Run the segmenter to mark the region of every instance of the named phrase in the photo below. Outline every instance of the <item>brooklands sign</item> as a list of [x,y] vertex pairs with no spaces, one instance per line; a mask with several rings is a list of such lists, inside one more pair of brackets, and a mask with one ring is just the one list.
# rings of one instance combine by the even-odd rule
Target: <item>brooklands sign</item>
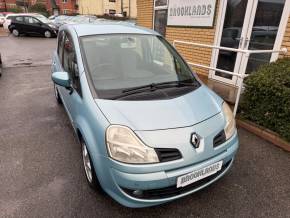
[[168,23],[166,24],[173,26],[191,26],[208,27],[212,27],[215,13],[215,10],[216,0],[169,0],[168,9]]

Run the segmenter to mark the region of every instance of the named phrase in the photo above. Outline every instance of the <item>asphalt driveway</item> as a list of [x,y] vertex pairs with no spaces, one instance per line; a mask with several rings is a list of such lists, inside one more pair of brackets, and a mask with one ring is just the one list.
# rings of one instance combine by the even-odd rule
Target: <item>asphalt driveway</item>
[[[87,185],[81,163],[81,151],[68,119],[63,108],[56,103],[53,93],[53,85],[50,79],[50,59],[51,53],[55,46],[55,39],[0,37],[0,49],[6,67],[0,80],[0,217],[276,217],[290,217],[290,154],[242,129],[238,129],[240,138],[240,149],[234,164],[228,174],[216,183],[201,191],[168,204],[144,209],[131,209],[123,207],[108,197],[92,191]],[[20,64],[24,63],[30,60],[31,64]]]

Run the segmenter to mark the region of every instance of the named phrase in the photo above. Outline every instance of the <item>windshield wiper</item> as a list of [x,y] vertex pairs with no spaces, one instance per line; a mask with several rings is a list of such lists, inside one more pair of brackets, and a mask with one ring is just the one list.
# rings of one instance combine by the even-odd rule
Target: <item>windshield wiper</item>
[[196,81],[192,81],[188,82],[184,81],[172,81],[170,82],[156,83],[152,83],[147,85],[136,87],[125,89],[123,90],[121,95],[118,95],[111,98],[109,98],[113,100],[123,98],[132,95],[142,93],[145,91],[154,91],[159,89],[175,87],[181,87],[190,86],[195,88],[195,89],[199,87],[201,85]]
[[121,92],[124,93],[128,93],[138,91],[140,91],[144,89],[146,90],[153,91],[158,89],[174,87],[191,86],[195,87],[198,85],[193,81],[189,82],[179,81],[169,81],[171,82],[153,83],[147,85],[136,87],[125,89]]

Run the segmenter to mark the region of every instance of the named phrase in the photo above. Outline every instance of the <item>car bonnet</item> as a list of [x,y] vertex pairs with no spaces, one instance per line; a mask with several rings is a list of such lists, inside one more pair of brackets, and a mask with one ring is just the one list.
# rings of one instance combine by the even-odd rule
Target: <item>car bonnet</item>
[[127,126],[136,131],[157,130],[178,128],[195,125],[221,112],[221,108],[223,100],[205,86],[203,84],[200,88],[185,95],[172,99],[164,100],[130,101],[107,100],[99,99],[95,100],[100,109],[111,124],[122,125]]

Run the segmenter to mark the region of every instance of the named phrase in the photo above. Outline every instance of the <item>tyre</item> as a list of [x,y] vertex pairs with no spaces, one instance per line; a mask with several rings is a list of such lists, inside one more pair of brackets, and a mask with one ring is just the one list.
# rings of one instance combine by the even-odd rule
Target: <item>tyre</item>
[[97,191],[102,194],[104,194],[104,192],[100,184],[95,172],[92,161],[91,160],[90,155],[87,149],[87,147],[84,141],[82,139],[81,143],[82,149],[82,156],[84,169],[87,181],[88,182],[90,187],[96,191]]
[[18,30],[17,29],[13,29],[12,32],[12,34],[16,37],[18,37],[20,34]]
[[54,83],[54,91],[55,97],[57,101],[58,104],[62,104],[62,101],[60,97],[59,92],[56,85]]
[[46,30],[44,33],[45,38],[51,38],[52,35],[50,31]]

